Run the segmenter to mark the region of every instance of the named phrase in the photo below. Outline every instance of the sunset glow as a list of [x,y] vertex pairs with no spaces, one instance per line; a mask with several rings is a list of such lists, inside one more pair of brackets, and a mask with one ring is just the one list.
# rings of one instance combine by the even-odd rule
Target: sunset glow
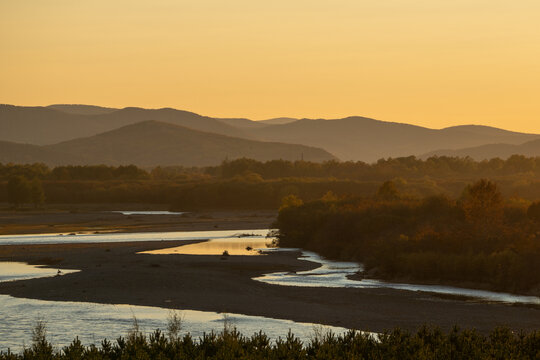
[[540,2],[533,0],[499,1],[475,0],[436,1],[420,0],[300,0],[290,1],[150,0],[36,1],[2,0],[0,4],[0,102],[18,105],[47,105],[55,103],[80,103],[108,106],[173,107],[211,116],[262,119],[281,116],[334,118],[358,115],[437,128],[470,123],[489,125],[512,130],[540,133]]

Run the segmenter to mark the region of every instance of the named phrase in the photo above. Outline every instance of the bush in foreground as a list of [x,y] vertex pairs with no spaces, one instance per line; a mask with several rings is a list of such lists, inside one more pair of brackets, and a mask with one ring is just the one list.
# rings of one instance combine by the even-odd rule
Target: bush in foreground
[[223,332],[207,334],[196,340],[189,333],[179,337],[177,333],[165,335],[159,329],[147,336],[139,332],[137,328],[125,337],[119,337],[114,343],[104,340],[99,347],[94,345],[84,346],[77,338],[69,345],[57,351],[46,341],[44,328],[39,328],[34,334],[32,347],[24,350],[22,354],[0,353],[0,360],[31,359],[222,359],[536,359],[540,358],[540,330],[527,333],[515,333],[506,328],[496,328],[488,335],[483,335],[474,330],[461,330],[457,327],[446,333],[439,329],[424,326],[415,333],[397,329],[376,336],[352,330],[342,335],[315,333],[311,340],[304,343],[291,333],[273,342],[262,331],[249,337],[242,335],[235,329],[225,328]]

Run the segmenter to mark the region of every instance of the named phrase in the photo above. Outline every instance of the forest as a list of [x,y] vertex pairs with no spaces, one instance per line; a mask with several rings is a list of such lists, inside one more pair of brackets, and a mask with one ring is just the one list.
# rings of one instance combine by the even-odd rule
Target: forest
[[340,197],[372,197],[383,182],[391,180],[403,197],[414,198],[436,195],[459,197],[465,185],[481,178],[488,178],[496,182],[507,201],[528,203],[540,199],[540,157],[532,158],[515,155],[506,160],[496,159],[478,162],[468,158],[434,157],[424,160],[413,157],[382,159],[375,163],[329,161],[322,163],[276,160],[261,162],[249,159],[226,160],[219,166],[201,168],[174,166],[143,169],[133,165],[119,166],[59,166],[50,168],[42,164],[0,164],[0,202],[9,203],[16,208],[41,207],[48,204],[67,203],[139,203],[166,204],[172,208],[186,210],[228,208],[278,209],[284,196],[294,195],[307,202],[319,199],[329,191]]
[[332,259],[361,261],[365,268],[361,276],[394,280],[427,283],[446,284],[525,294],[540,295],[540,201],[529,204],[507,202],[494,182],[483,179],[466,186],[459,198],[455,199],[444,196],[430,196],[420,199],[402,198],[392,182],[382,183],[375,197],[341,199],[330,193],[319,200],[304,203],[301,199],[291,196],[284,200],[274,227],[278,229],[279,245],[283,247],[297,247],[313,251]]

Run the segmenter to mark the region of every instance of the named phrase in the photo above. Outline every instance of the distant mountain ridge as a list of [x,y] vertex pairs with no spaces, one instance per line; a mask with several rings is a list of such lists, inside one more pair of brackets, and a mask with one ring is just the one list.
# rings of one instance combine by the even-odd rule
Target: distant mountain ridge
[[25,143],[37,145],[47,145],[77,138],[91,136],[127,125],[143,121],[152,120],[160,121],[187,127],[196,130],[211,132],[224,135],[248,138],[249,136],[240,129],[226,124],[218,120],[190,112],[168,108],[158,109],[146,109],[131,107],[91,115],[72,112],[74,108],[81,109],[81,105],[73,106],[68,112],[47,107],[23,107],[8,105],[0,105],[0,140],[19,143]]
[[477,146],[496,142],[514,144],[520,144],[540,137],[540,135],[519,133],[483,126],[472,125],[451,127],[439,130],[426,128],[408,124],[388,122],[362,117],[348,117],[348,118],[329,120],[320,119],[314,120],[304,119],[284,124],[249,129],[249,133],[256,139],[268,141],[276,141],[289,143],[293,142],[305,145],[320,146],[335,155],[342,160],[359,160],[367,162],[374,162],[381,158],[420,155],[436,149],[445,148],[456,149],[473,146]]
[[244,118],[215,118],[218,120],[228,125],[242,129],[248,129],[268,126],[269,125],[261,121],[255,121]]
[[286,117],[282,117],[278,118],[275,118],[263,120],[256,121],[259,123],[263,123],[269,125],[277,125],[284,124],[296,121],[300,120],[299,119]]
[[262,161],[275,159],[294,160],[304,159],[318,162],[336,159],[333,155],[321,149],[300,145],[263,142],[198,131],[177,125],[155,121],[143,121],[89,137],[72,140],[52,145],[39,146],[0,141],[0,162],[28,163],[41,162],[51,166],[72,164],[83,165],[105,164],[110,165],[123,165],[132,164],[149,167],[161,165],[205,166],[219,164],[224,160],[246,157]]
[[119,110],[118,108],[114,108],[102,107],[93,105],[73,104],[54,104],[46,107],[56,110],[71,114],[88,115],[97,115],[109,113]]
[[433,156],[464,157],[470,157],[473,159],[478,161],[487,160],[494,158],[506,159],[513,155],[523,155],[529,157],[533,157],[540,156],[540,139],[529,141],[519,145],[507,144],[488,144],[475,147],[472,147],[455,150],[439,150],[430,152],[422,155],[421,158],[427,158]]
[[[145,121],[153,120],[185,127],[194,130],[250,140],[295,144],[324,149],[341,160],[373,162],[381,158],[411,156],[419,156],[444,149],[450,151],[493,144],[519,145],[536,139],[540,139],[540,135],[514,132],[482,125],[466,125],[435,129],[395,122],[387,122],[365,117],[355,116],[338,119],[306,119],[280,118],[258,121],[242,118],[213,118],[186,111],[168,108],[156,109],[146,109],[131,107],[120,109],[106,108],[89,105],[70,105],[63,104],[46,107],[23,107],[8,105],[0,105],[0,140],[22,144],[51,145],[70,140],[89,137],[123,127]],[[521,151],[519,147],[513,151]]]

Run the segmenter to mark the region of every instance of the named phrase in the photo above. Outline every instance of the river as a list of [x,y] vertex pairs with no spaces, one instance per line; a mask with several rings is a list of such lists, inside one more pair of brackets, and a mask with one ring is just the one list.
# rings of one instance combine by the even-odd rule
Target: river
[[[162,308],[126,305],[108,305],[80,302],[62,302],[20,299],[0,294],[0,349],[5,351],[8,347],[14,350],[20,350],[24,344],[29,345],[32,329],[38,319],[46,320],[51,342],[58,347],[67,345],[77,334],[85,344],[98,343],[105,338],[111,339],[127,333],[132,326],[134,317],[145,333],[159,328],[165,331],[170,310]],[[198,254],[221,254],[226,249],[230,255],[262,255],[275,251],[300,250],[290,249],[268,248],[264,245],[273,239],[266,239],[267,229],[253,230],[233,230],[221,231],[120,233],[67,235],[63,234],[20,235],[0,236],[0,245],[15,244],[43,244],[178,240],[210,240],[205,242],[151,252],[157,256],[161,253]],[[371,279],[351,280],[348,276],[362,270],[362,264],[327,260],[314,253],[302,250],[301,258],[319,264],[316,269],[299,272],[275,272],[258,277],[253,280],[280,286],[339,287],[370,288],[375,287],[458,295],[496,302],[540,304],[540,298],[493,292],[444,286],[391,283]],[[273,339],[286,335],[288,328],[305,342],[313,335],[315,324],[297,322],[245,315],[185,310],[181,312],[184,318],[184,330],[197,337],[205,332],[222,330],[225,322],[230,322],[243,333],[248,335],[262,330]],[[18,263],[0,263],[0,281],[11,281],[46,276],[64,276],[71,271],[44,268]],[[347,330],[339,327],[324,327],[337,333]]]

